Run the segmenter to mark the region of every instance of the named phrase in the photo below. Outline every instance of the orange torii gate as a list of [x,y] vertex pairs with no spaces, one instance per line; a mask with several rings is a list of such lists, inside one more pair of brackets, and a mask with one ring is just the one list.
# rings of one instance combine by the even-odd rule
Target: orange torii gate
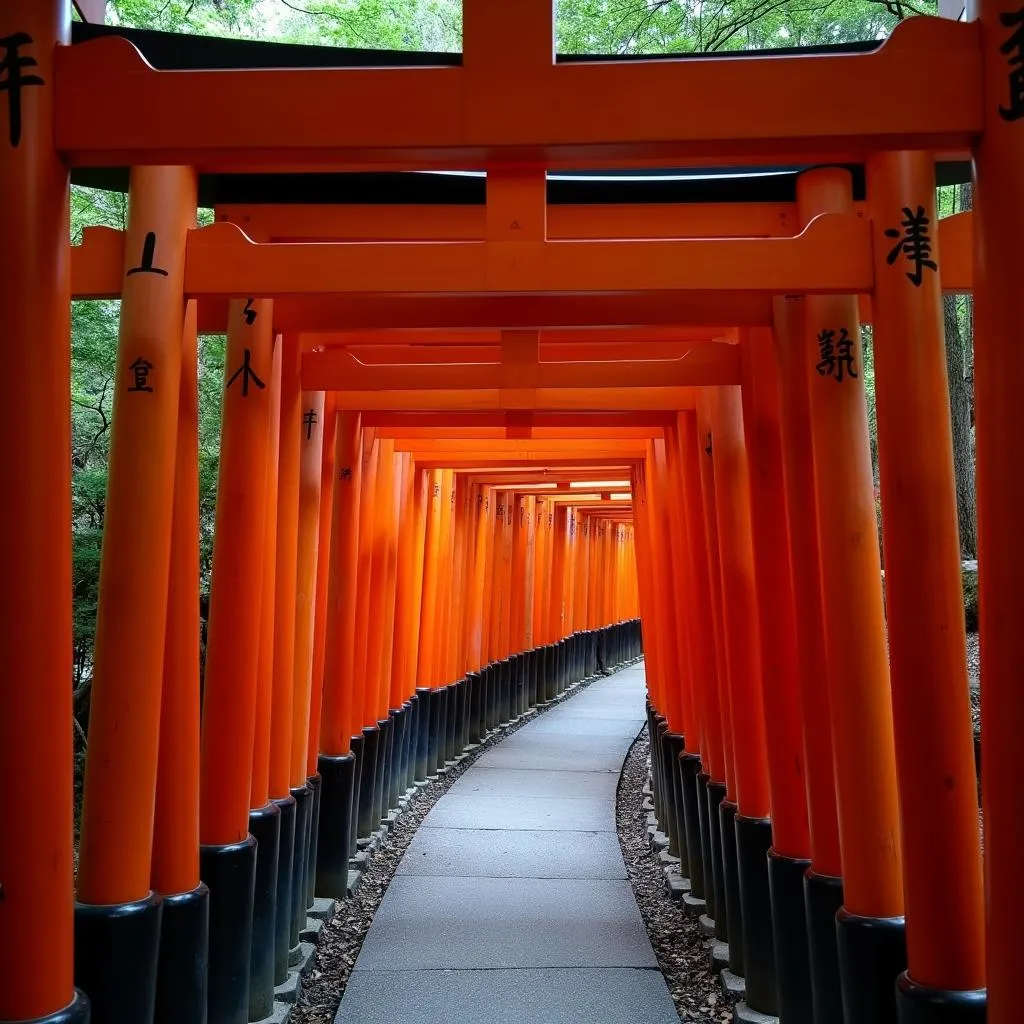
[[[1017,12],[1003,2],[981,2],[977,22],[905,23],[873,54],[678,61],[553,63],[550,3],[531,1],[513,25],[488,0],[465,0],[465,54],[461,67],[162,72],[116,38],[67,48],[67,3],[14,0],[0,14],[9,157],[0,168],[11,267],[0,288],[15,347],[5,460],[15,496],[2,565],[24,598],[5,622],[2,650],[18,682],[3,693],[0,747],[18,841],[0,840],[0,945],[47,942],[51,956],[28,972],[0,969],[0,1015],[11,1020],[86,1020],[75,978],[89,990],[98,1019],[152,1019],[161,914],[231,888],[221,874],[253,861],[250,808],[309,818],[311,758],[346,755],[316,742],[312,665],[359,658],[367,690],[334,692],[326,669],[323,727],[350,735],[425,681],[435,693],[456,656],[425,628],[462,561],[438,558],[460,518],[423,487],[455,496],[465,471],[510,451],[461,446],[395,454],[357,415],[367,409],[554,413],[651,407],[682,413],[629,457],[661,812],[676,824],[675,849],[712,863],[713,919],[742,961],[750,1001],[768,1007],[807,862],[816,1013],[841,998],[846,1020],[1015,1020],[1015,981],[1022,961],[1015,899],[1020,801],[1016,630],[1024,595],[1015,556],[1017,450],[1014,252],[1021,221]],[[483,238],[442,243],[250,242],[233,224],[192,231],[199,171],[487,167]],[[70,295],[122,295],[122,325],[77,915],[77,969],[72,959],[67,301]],[[802,175],[793,231],[765,237],[560,238],[545,230],[544,168],[867,160],[868,200],[862,219],[844,171],[820,169]],[[988,899],[983,915],[946,414],[939,290],[975,289]],[[229,329],[217,563],[236,567],[242,604],[217,596],[198,751],[198,681],[170,638],[187,637],[189,341],[196,329]],[[679,374],[535,359],[538,329],[628,324],[742,327],[737,352],[709,344],[688,350]],[[415,374],[356,361],[351,352],[303,352],[301,332],[396,327],[501,328],[501,361],[473,370],[416,365]],[[135,169],[125,236],[94,236],[70,256],[66,244],[67,166],[127,164]],[[861,382],[856,373],[858,294],[870,294],[875,327],[890,668],[880,588]],[[502,549],[488,657],[512,654],[511,611],[501,600],[527,584],[522,537],[517,549],[508,503],[475,536]],[[975,162],[977,213],[926,236],[935,221],[933,152],[970,154]],[[250,949],[215,943],[209,952],[216,1020],[246,1019]],[[547,447],[506,417],[511,442],[541,465],[617,465],[637,449],[599,438],[583,460],[576,439]],[[573,624],[594,622],[589,580],[603,563],[592,545],[568,559]],[[342,651],[308,594],[364,595]],[[329,507],[341,546],[360,563],[356,579],[316,561],[315,534]],[[420,522],[432,597],[421,620],[401,565],[416,565]],[[140,1002],[116,1010],[115,956],[131,949]],[[155,839],[194,813],[198,826],[154,859]],[[276,111],[347,109],[341,138],[332,120],[275,116]],[[634,103],[643,94],[700,96],[667,112]],[[349,477],[325,476],[328,424]],[[837,120],[830,102],[839,81],[858,102]],[[789,895],[767,913],[767,842],[773,881]],[[391,794],[371,790],[364,810],[372,823]],[[813,932],[842,904],[837,938]],[[300,885],[288,889],[293,930],[304,903]],[[665,566],[680,568],[688,600],[674,593]],[[687,382],[689,351],[710,360]],[[893,92],[891,82],[932,82],[934,88]],[[499,716],[513,713],[505,669]]]

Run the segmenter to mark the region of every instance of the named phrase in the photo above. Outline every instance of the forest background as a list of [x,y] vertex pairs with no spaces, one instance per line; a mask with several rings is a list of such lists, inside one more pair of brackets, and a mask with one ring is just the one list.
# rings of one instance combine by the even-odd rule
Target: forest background
[[[557,52],[577,54],[666,54],[813,46],[882,39],[905,17],[937,15],[934,2],[895,0],[558,0],[556,26]],[[108,0],[106,22],[130,27],[282,42],[403,50],[458,51],[461,45],[461,0]],[[76,731],[83,744],[89,697],[105,504],[119,312],[117,301],[79,301],[72,309],[72,404],[74,603],[74,678]],[[975,556],[975,504],[973,434],[973,331],[970,296],[946,296],[945,318],[962,555],[966,560]],[[199,339],[200,479],[201,574],[203,594],[208,592],[211,565],[224,367],[224,336],[204,336]],[[79,243],[83,227],[98,224],[124,229],[127,209],[124,194],[74,187],[72,197],[72,243]],[[865,327],[863,361],[879,516],[871,327]],[[971,208],[970,185],[938,189],[940,216]],[[212,210],[199,211],[200,225],[212,221]],[[515,16],[515,0],[506,0],[510,18]]]

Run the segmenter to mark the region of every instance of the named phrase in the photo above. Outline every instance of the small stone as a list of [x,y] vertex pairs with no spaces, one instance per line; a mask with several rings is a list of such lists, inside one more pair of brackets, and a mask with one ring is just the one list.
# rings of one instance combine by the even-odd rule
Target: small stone
[[297,970],[290,971],[286,980],[280,985],[275,987],[275,1000],[286,1003],[293,1004],[297,1002],[301,984],[301,976]]
[[728,968],[729,958],[729,948],[728,943],[717,939],[712,941],[709,949],[711,970],[715,972],[719,972]]
[[687,892],[683,897],[683,903],[684,911],[691,917],[699,918],[704,912],[706,908],[706,901]]
[[332,898],[315,898],[313,906],[308,912],[309,917],[327,921],[331,919],[334,915],[336,908],[335,900]]
[[735,1004],[744,1000],[746,993],[745,978],[735,974],[729,969],[725,967],[720,974],[720,979],[725,996],[728,1001]]
[[300,941],[316,944],[319,940],[320,934],[324,924],[322,919],[307,917],[305,925],[300,931]]
[[733,1021],[737,1024],[779,1024],[779,1017],[763,1013],[753,1009],[744,1002],[738,1002],[733,1009]]
[[347,892],[349,896],[354,895],[362,880],[363,874],[361,870],[350,868],[348,875],[347,888]]

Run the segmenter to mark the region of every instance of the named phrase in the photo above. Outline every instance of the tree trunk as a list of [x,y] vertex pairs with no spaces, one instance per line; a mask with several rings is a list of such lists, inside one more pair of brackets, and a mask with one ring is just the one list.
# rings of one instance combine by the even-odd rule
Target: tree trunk
[[[967,559],[976,557],[976,498],[974,456],[972,432],[972,411],[971,390],[966,373],[969,362],[966,353],[973,349],[971,334],[965,336],[961,328],[957,312],[957,295],[945,294],[943,300],[947,371],[949,386],[957,508],[961,557]],[[971,185],[962,185],[959,206],[960,211],[971,208]]]

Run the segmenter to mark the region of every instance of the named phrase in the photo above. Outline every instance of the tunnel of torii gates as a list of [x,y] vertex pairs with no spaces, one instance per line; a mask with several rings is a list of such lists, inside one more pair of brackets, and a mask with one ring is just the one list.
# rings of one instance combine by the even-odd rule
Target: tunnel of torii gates
[[[622,62],[553,60],[551,0],[464,0],[464,54],[391,68],[304,65],[261,71],[265,45],[234,66],[155,70],[125,38],[71,42],[67,0],[8,0],[0,6],[0,225],[6,385],[0,467],[7,492],[0,567],[10,598],[0,619],[0,776],[6,808],[0,836],[0,1021],[238,1023],[266,1015],[312,895],[343,897],[350,854],[404,793],[493,729],[587,675],[639,657],[643,622],[657,814],[755,1009],[790,1022],[1018,1022],[1024,907],[1021,883],[1024,555],[1019,536],[1024,450],[1019,442],[1024,191],[1024,8],[983,0],[966,24],[918,17],[864,51]],[[74,876],[72,811],[69,299],[122,297],[80,853]],[[985,849],[982,857],[970,721],[941,291],[974,291]],[[549,203],[547,172],[778,165],[797,166],[785,202],[743,201],[746,177],[726,202],[660,201]],[[228,333],[206,668],[199,684],[196,332]],[[321,179],[344,196],[345,171],[413,179],[396,171],[485,169],[487,199],[463,204],[309,201]],[[87,230],[79,247],[67,244],[70,175],[130,167],[127,231]],[[884,606],[859,334],[873,324],[885,577]],[[284,182],[290,201],[217,202],[215,225],[195,229],[199,188],[215,180]],[[974,212],[936,220],[936,171],[973,162]],[[346,52],[313,49],[326,65]]]

